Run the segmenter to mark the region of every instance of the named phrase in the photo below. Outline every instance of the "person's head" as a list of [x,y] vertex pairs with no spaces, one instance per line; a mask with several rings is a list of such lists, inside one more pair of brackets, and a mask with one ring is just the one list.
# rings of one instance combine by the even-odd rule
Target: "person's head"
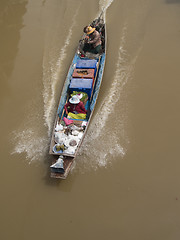
[[69,99],[69,102],[72,104],[78,104],[80,101],[80,99],[75,95],[73,96]]
[[96,29],[91,27],[91,26],[88,26],[84,27],[84,33],[88,34],[88,35],[92,34],[95,30]]

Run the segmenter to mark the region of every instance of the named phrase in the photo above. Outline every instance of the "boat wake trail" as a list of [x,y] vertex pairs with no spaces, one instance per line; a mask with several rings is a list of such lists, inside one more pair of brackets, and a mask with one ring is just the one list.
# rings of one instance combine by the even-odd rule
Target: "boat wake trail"
[[104,18],[106,21],[106,17],[105,14],[106,16],[106,11],[110,6],[114,0],[99,0],[99,12],[97,16],[96,17],[100,16],[100,15],[103,11]]
[[104,11],[102,10],[106,11],[112,3],[114,0],[101,0],[99,1],[100,11]]
[[[53,120],[55,120],[51,117],[54,116],[54,112],[56,111],[56,99],[57,85],[58,85],[63,62],[66,56],[67,51],[72,35],[73,29],[76,23],[76,21],[75,21],[79,11],[80,6],[76,11],[72,19],[72,24],[69,29],[69,31],[62,48],[61,48],[59,52],[59,49],[50,48],[52,52],[49,53],[49,52],[45,54],[43,64],[43,80],[44,88],[43,92],[44,104],[44,114],[45,124],[48,128],[48,135],[50,135],[52,128],[53,124]],[[56,61],[55,63],[53,58],[57,58],[56,57],[57,51],[59,55]]]
[[45,132],[44,126],[42,123],[42,118],[41,114],[38,110],[38,106],[33,102],[31,102],[27,108],[28,113],[27,113],[25,118],[18,130],[17,130],[12,133],[13,138],[13,145],[15,142],[15,146],[11,154],[26,154],[24,155],[26,156],[22,155],[24,161],[25,158],[29,163],[36,161],[40,161],[44,160],[47,153],[48,149],[47,150],[49,140],[48,139],[46,135],[44,135],[44,130]]
[[[64,41],[65,42],[60,42],[63,36],[61,35],[62,25],[61,27],[62,22],[57,19],[53,20],[50,27],[49,34],[46,39],[45,46],[45,50],[43,60],[43,88],[42,92],[44,104],[37,105],[37,103],[41,102],[40,96],[35,101],[35,99],[26,107],[27,113],[19,129],[13,132],[14,137],[13,140],[13,144],[15,141],[15,146],[11,154],[25,154],[25,159],[30,163],[36,161],[41,161],[47,158],[47,154],[49,146],[49,141],[48,137],[50,134],[53,123],[55,112],[57,110],[55,105],[56,103],[56,94],[58,87],[59,79],[62,69],[62,65],[66,55],[76,21],[75,21],[80,7],[76,8],[76,9],[71,22],[67,22],[72,25],[64,28],[69,29]],[[44,113],[42,109],[44,105]],[[43,114],[44,116],[44,123],[43,120]],[[72,8],[71,11],[75,11]]]
[[29,129],[21,132],[17,133],[14,132],[15,137],[14,139],[17,143],[13,152],[12,153],[12,154],[19,153],[19,154],[24,153],[26,154],[26,157],[25,157],[29,162],[36,161],[39,159],[43,159],[47,151],[46,145],[47,146],[48,146],[48,142],[46,138],[43,138],[39,136],[35,133],[33,129]]
[[[124,25],[122,37],[120,42],[120,46],[118,50],[118,56],[116,68],[111,87],[110,88],[96,115],[92,121],[85,139],[81,148],[79,154],[78,158],[80,158],[76,167],[80,166],[82,172],[82,167],[85,171],[88,169],[96,169],[100,167],[106,167],[112,164],[113,158],[122,157],[126,154],[126,147],[128,140],[126,134],[124,134],[125,124],[122,116],[119,117],[118,122],[118,127],[116,123],[112,126],[111,122],[113,121],[112,116],[116,116],[116,112],[119,107],[116,107],[117,103],[120,102],[121,95],[128,80],[131,78],[136,60],[136,58],[130,61],[129,62],[129,57],[125,49],[126,37],[126,33],[127,29]],[[125,146],[122,146],[122,142],[124,142]],[[116,135],[117,131],[119,133]]]

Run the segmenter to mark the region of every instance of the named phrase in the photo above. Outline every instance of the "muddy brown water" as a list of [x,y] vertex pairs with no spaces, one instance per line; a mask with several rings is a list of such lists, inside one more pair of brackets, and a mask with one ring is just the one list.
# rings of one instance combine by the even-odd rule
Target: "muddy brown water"
[[[59,239],[96,240],[103,239],[122,240],[179,240],[180,236],[180,171],[180,127],[180,92],[180,1],[176,0],[90,0],[0,0],[0,89],[1,135],[0,142],[1,156],[0,179],[1,194],[0,207],[0,239],[5,240]],[[61,89],[84,26],[93,20],[103,9],[105,10],[108,36],[106,65],[101,89],[93,118],[75,165],[66,181],[57,181],[49,178],[49,167],[51,159],[48,152],[52,128]]]

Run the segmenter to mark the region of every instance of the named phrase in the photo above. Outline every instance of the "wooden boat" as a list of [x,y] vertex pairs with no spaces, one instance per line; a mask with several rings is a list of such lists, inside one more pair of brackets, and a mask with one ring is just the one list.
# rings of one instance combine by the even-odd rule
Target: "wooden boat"
[[[89,25],[94,28],[100,33],[102,42],[102,51],[98,54],[89,53],[89,52],[84,53],[83,48],[85,40],[85,33],[79,43],[77,50],[71,64],[63,87],[57,112],[50,145],[50,149],[49,153],[55,156],[50,167],[51,169],[51,177],[55,178],[66,179],[78,152],[84,138],[94,110],[101,84],[102,80],[105,63],[106,49],[106,32],[105,21],[102,14]],[[69,100],[72,95],[83,97],[81,101],[83,101],[87,111],[86,119],[68,119],[64,110],[64,106]]]

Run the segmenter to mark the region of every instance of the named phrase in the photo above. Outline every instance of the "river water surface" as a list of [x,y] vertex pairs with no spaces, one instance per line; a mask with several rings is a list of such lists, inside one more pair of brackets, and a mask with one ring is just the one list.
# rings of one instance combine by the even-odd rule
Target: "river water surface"
[[[0,96],[1,130],[0,147],[1,151],[0,174],[1,197],[0,202],[0,240],[31,240],[42,239],[107,240],[180,240],[180,142],[180,94],[180,0],[16,0],[0,0]],[[100,14],[103,9],[106,17],[108,42],[106,64],[101,90],[91,124],[77,158],[76,163],[66,181],[55,180],[49,177],[49,166],[52,158],[48,153],[53,123],[61,90],[84,26]]]

